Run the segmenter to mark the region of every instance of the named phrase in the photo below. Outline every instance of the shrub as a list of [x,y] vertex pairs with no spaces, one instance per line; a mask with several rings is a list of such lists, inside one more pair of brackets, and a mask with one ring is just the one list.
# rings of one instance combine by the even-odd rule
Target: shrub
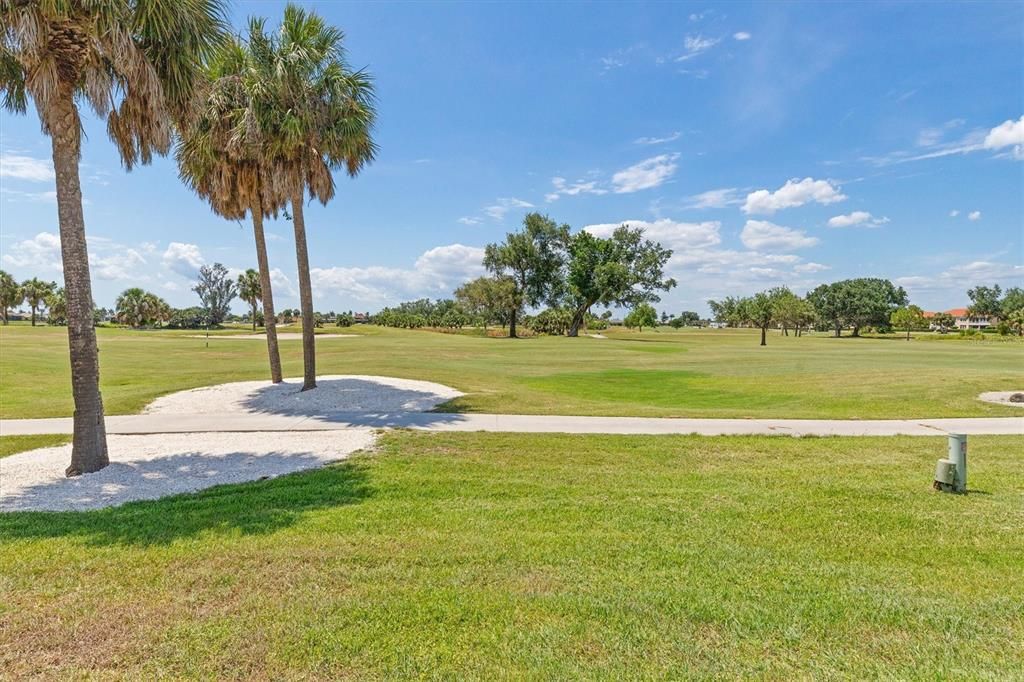
[[342,313],[337,316],[336,325],[339,327],[350,327],[354,322],[354,316],[350,313]]

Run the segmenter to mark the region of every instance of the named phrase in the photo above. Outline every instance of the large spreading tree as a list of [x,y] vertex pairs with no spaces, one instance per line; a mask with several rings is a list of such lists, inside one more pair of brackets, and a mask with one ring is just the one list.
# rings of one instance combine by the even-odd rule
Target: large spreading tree
[[109,463],[99,383],[99,366],[79,170],[82,128],[79,106],[87,103],[98,118],[106,120],[108,133],[128,169],[170,149],[173,122],[187,110],[203,57],[222,36],[225,23],[222,6],[218,0],[3,0],[0,4],[0,83],[5,109],[24,114],[31,98],[44,131],[51,139],[66,297],[73,400],[75,406],[72,457],[65,474],[72,476],[99,470]]
[[567,294],[573,310],[573,316],[568,335],[576,337],[592,306],[598,304],[605,306],[612,305],[635,308],[644,303],[658,302],[660,298],[656,292],[669,290],[676,285],[675,279],[665,277],[664,268],[672,254],[671,250],[663,248],[660,244],[644,238],[642,229],[622,225],[606,238],[598,237],[584,230],[569,238],[567,248],[568,253]]
[[852,336],[859,336],[859,330],[867,326],[887,326],[893,311],[907,304],[908,300],[905,290],[892,284],[889,280],[877,278],[857,278],[821,285],[809,293],[807,298],[812,304],[819,319],[833,327],[836,337],[840,337],[843,326],[852,327]]
[[525,215],[521,231],[507,234],[504,243],[491,243],[485,248],[484,266],[498,277],[507,277],[511,283],[511,291],[507,301],[509,316],[509,337],[517,338],[517,319],[522,309],[527,306],[537,306],[543,303],[556,303],[562,293],[565,262],[565,246],[569,239],[569,225],[559,225],[546,216],[535,212]]
[[238,292],[236,283],[229,275],[227,268],[220,263],[215,263],[211,266],[206,264],[200,268],[197,283],[192,289],[199,297],[206,312],[208,324],[213,325],[219,325],[225,320],[230,311],[230,303],[236,297]]

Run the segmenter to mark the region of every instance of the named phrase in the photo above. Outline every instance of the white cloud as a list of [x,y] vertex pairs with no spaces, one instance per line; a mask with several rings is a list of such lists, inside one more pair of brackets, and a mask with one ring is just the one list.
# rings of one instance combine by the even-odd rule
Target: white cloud
[[733,38],[738,41],[744,41],[748,40],[752,37],[750,33],[745,31],[741,31],[733,34]]
[[449,295],[460,284],[484,273],[482,262],[485,249],[459,244],[452,244],[429,249],[418,258],[411,269],[382,266],[315,268],[310,271],[314,289],[358,300],[359,307],[393,303],[413,297]]
[[686,208],[704,209],[709,208],[723,208],[729,205],[738,204],[743,201],[739,196],[736,188],[720,188],[722,189],[709,190],[689,197],[690,201]]
[[565,178],[559,177],[552,177],[553,191],[545,195],[546,201],[551,202],[556,201],[561,196],[573,196],[581,194],[586,194],[603,195],[608,193],[608,190],[597,186],[597,181],[590,181],[578,180],[574,183],[568,184]]
[[985,150],[998,152],[995,157],[1009,157],[1019,160],[1024,160],[1024,116],[1017,120],[1009,119],[1001,124],[988,130],[983,129],[975,129],[969,132],[960,139],[949,143],[939,144],[934,129],[925,129],[919,137],[918,142],[930,143],[934,150],[922,154],[915,154],[898,151],[879,157],[864,157],[865,160],[880,166],[965,154]]
[[532,208],[534,204],[515,198],[499,198],[494,205],[483,208],[483,212],[495,220],[499,221],[503,220],[507,213],[513,209],[518,208]]
[[949,212],[949,217],[953,218],[957,217],[960,213],[960,211],[956,209],[954,209]]
[[705,52],[717,44],[721,40],[714,38],[705,38],[700,34],[695,36],[687,36],[684,41],[685,53],[675,58],[675,61],[680,62],[691,59]]
[[801,273],[811,273],[823,271],[831,269],[829,266],[814,262],[807,262],[794,266],[794,271]]
[[982,217],[982,212],[977,210],[969,213],[967,218],[971,221],[979,221]]
[[1012,154],[1014,158],[1024,159],[1024,114],[1017,120],[1010,119],[990,130],[986,136],[982,144],[985,149],[998,150],[1011,146],[1013,147]]
[[849,214],[834,216],[828,220],[828,226],[834,228],[841,228],[858,226],[865,227],[878,227],[889,222],[888,217],[875,218],[871,213],[864,211],[854,211]]
[[717,221],[708,221],[697,223],[678,222],[667,219],[662,219],[652,222],[637,220],[625,220],[620,222],[588,225],[583,229],[599,237],[609,237],[615,229],[624,224],[632,228],[642,228],[646,237],[676,251],[686,249],[707,248],[721,243],[720,231],[721,223]]
[[678,140],[681,136],[681,132],[675,131],[663,137],[641,137],[634,140],[634,144],[647,145],[653,145],[666,143]]
[[766,221],[748,220],[743,229],[740,236],[741,240],[745,246],[753,250],[780,251],[812,247],[820,241],[816,238],[808,236],[805,232],[782,226]]
[[11,152],[0,152],[0,177],[5,177],[34,182],[45,182],[54,180],[55,175],[51,161],[46,159],[38,159]]
[[60,238],[56,233],[40,232],[31,239],[21,241],[14,244],[7,249],[2,258],[3,265],[13,268],[29,271],[24,273],[30,277],[40,273],[62,272],[61,249]]
[[792,179],[787,181],[781,188],[774,192],[764,189],[749,193],[742,209],[746,214],[766,214],[770,215],[781,209],[800,206],[812,202],[827,205],[847,199],[837,187],[827,180],[818,180],[808,177],[802,180]]
[[659,186],[672,177],[677,168],[676,161],[680,154],[664,154],[647,159],[614,174],[612,178],[615,193],[630,193]]
[[961,126],[965,123],[964,119],[957,118],[950,120],[939,126],[922,129],[919,133],[917,141],[918,146],[927,147],[936,145],[941,142],[948,132]]
[[279,268],[272,268],[269,273],[269,277],[271,281],[271,287],[274,292],[275,297],[282,292],[289,296],[294,297],[298,295],[298,291],[289,277]]
[[171,242],[162,257],[163,265],[168,269],[177,274],[189,279],[194,279],[200,267],[206,263],[198,246],[194,244],[175,242]]
[[461,224],[469,226],[477,225],[482,222],[479,218],[471,217],[461,217],[456,221]]

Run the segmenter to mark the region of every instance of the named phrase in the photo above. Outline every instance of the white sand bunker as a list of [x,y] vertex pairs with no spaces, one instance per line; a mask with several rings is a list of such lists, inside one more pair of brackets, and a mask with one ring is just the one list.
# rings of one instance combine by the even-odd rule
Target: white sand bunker
[[431,382],[366,375],[330,375],[317,378],[318,388],[301,392],[302,379],[294,378],[275,385],[267,381],[234,382],[184,391],[157,398],[144,409],[146,414],[271,414],[293,416],[316,416],[344,413],[391,414],[405,412],[426,411],[463,394],[455,389]]
[[[251,333],[247,334],[216,334],[208,336],[201,334],[186,335],[190,338],[194,338],[228,340],[266,340],[266,335],[258,333]],[[355,334],[316,334],[316,342],[327,339],[350,338],[355,338],[359,336]],[[302,334],[295,332],[281,332],[277,334],[278,341],[287,340],[302,340]]]
[[[1009,391],[987,392],[981,394],[977,397],[983,401],[998,404],[1024,408],[1024,389],[1016,391]],[[1020,396],[1022,397],[1014,401],[1013,396]]]
[[347,429],[343,431],[254,433],[214,433],[168,434],[140,436],[112,435],[108,437],[109,465],[101,471],[67,479],[63,473],[70,461],[71,445],[32,450],[0,459],[0,511],[55,511],[95,509],[199,490],[221,484],[246,482],[314,468],[343,458],[355,451],[372,445],[375,437],[370,429]]

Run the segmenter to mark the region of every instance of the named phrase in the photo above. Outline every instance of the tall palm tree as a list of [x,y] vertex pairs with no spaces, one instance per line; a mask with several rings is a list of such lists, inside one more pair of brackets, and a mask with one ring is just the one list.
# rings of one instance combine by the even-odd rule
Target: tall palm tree
[[372,79],[365,71],[352,71],[346,64],[341,31],[327,24],[316,14],[290,4],[285,9],[283,22],[267,56],[273,59],[272,79],[267,87],[269,98],[265,121],[275,154],[282,164],[282,177],[291,207],[295,241],[303,334],[304,378],[303,391],[316,387],[314,327],[315,323],[303,207],[306,192],[325,205],[334,195],[333,171],[343,168],[353,177],[374,158],[377,149],[370,134],[376,117]]
[[0,269],[0,313],[2,313],[2,321],[4,325],[8,324],[8,310],[20,305],[24,299],[24,295],[19,284],[12,275]]
[[31,325],[36,327],[37,311],[44,307],[47,297],[51,295],[56,288],[56,282],[44,282],[35,277],[22,283],[21,288],[24,299],[31,309]]
[[251,309],[252,327],[254,333],[256,329],[257,307],[261,297],[260,277],[256,270],[250,268],[238,276],[238,285],[239,297],[250,305]]
[[270,50],[270,42],[264,31],[262,19],[250,19],[248,37],[245,42],[236,38],[225,39],[207,64],[204,84],[194,103],[192,115],[183,129],[176,153],[180,178],[209,203],[214,212],[228,219],[239,220],[251,215],[257,255],[260,290],[263,306],[271,379],[276,384],[283,380],[278,344],[272,288],[263,222],[264,218],[275,217],[286,201],[278,182],[279,172],[265,143],[259,123],[264,107],[260,99],[253,97],[267,77],[259,69],[270,60],[262,56]]
[[5,109],[24,114],[30,98],[40,117],[43,131],[51,137],[66,295],[74,413],[73,452],[67,476],[97,471],[108,464],[102,400],[99,388],[99,367],[79,171],[81,133],[80,102],[87,102],[97,116],[106,120],[108,133],[127,168],[170,150],[172,121],[185,111],[202,58],[222,36],[225,22],[220,0],[148,0],[60,1],[0,0],[0,81]]

